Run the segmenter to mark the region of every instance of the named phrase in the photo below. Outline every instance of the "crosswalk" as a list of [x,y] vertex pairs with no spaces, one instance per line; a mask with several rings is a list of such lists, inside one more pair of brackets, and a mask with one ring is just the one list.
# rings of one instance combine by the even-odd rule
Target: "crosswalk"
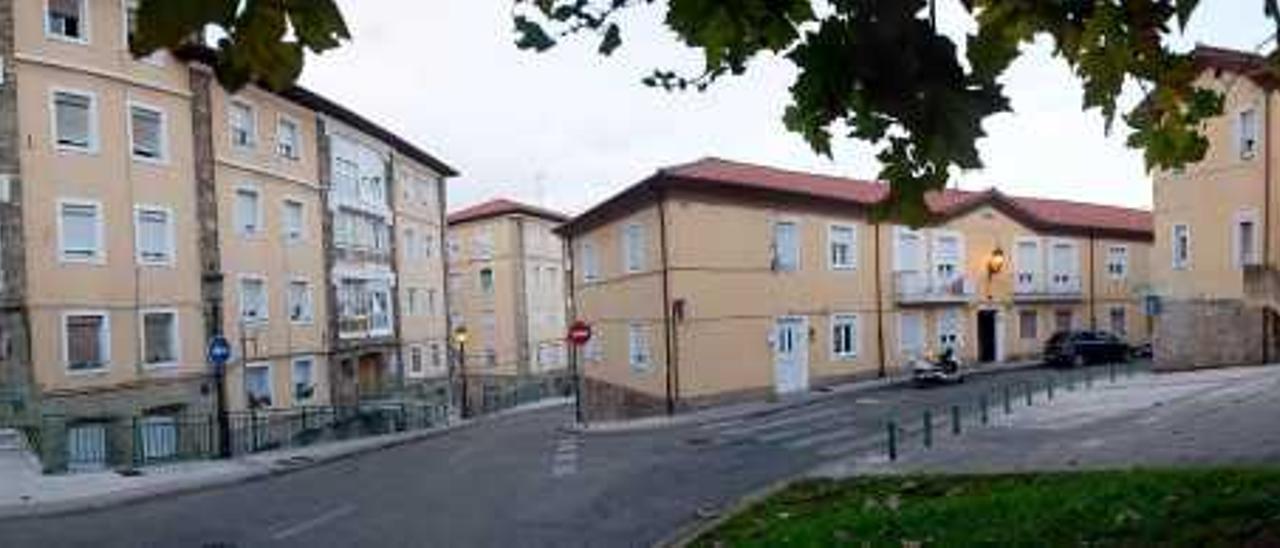
[[564,435],[557,441],[551,464],[551,477],[559,478],[576,474],[578,470],[580,438],[576,435]]
[[876,442],[871,433],[853,428],[855,407],[846,405],[832,406],[800,407],[764,417],[740,417],[704,423],[699,428],[708,434],[718,443],[750,443],[770,445],[786,450],[811,452],[825,458],[850,455]]

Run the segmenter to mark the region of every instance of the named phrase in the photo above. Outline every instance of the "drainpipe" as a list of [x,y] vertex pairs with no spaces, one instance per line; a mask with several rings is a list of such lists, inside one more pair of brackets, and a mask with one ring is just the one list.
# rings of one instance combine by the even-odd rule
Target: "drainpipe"
[[[1270,267],[1270,249],[1271,235],[1270,231],[1271,205],[1272,151],[1270,140],[1272,135],[1271,128],[1271,102],[1273,90],[1268,88],[1264,93],[1263,113],[1264,117],[1264,129],[1262,143],[1264,147],[1264,196],[1263,237],[1263,254],[1262,261],[1264,276]],[[1262,333],[1262,360],[1264,364],[1270,361],[1270,329],[1272,314],[1268,309],[1264,308],[1263,312]]]
[[[577,293],[576,280],[578,273],[575,267],[574,238],[573,233],[566,233],[562,239],[563,255],[566,261],[562,268],[562,272],[566,279],[564,284],[568,292],[564,301],[567,323],[571,324],[579,320],[577,313]],[[584,377],[582,373],[583,359],[581,349],[574,344],[569,345],[575,408],[575,417],[579,425],[586,424],[583,403],[583,387]],[[593,338],[601,336],[598,332],[592,334]]]
[[676,402],[678,398],[678,366],[677,345],[674,339],[675,327],[672,323],[670,290],[669,285],[669,264],[666,217],[666,192],[659,190],[658,195],[658,203],[661,265],[662,271],[662,278],[664,337],[667,367],[666,384],[666,411],[668,415],[674,415]]
[[1090,330],[1097,330],[1096,301],[1096,273],[1095,269],[1096,265],[1095,261],[1096,243],[1096,232],[1091,230],[1089,233],[1089,295],[1088,304],[1090,319]]
[[882,378],[887,375],[884,332],[884,312],[882,286],[880,229],[882,224],[874,221],[873,225],[874,269],[874,287],[877,327],[878,377]]

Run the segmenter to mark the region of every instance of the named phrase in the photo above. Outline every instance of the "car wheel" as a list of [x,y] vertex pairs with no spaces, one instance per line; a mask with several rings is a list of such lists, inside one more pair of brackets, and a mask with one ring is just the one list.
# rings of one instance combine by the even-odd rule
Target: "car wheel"
[[1072,361],[1073,367],[1083,367],[1087,364],[1087,360],[1083,354],[1078,353],[1073,356]]

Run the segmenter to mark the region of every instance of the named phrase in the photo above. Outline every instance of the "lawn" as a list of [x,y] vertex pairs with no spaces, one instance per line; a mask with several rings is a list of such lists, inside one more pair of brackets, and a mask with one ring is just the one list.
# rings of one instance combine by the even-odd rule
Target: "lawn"
[[1113,471],[994,475],[866,477],[840,481],[816,480],[798,483],[740,513],[695,541],[694,546],[973,546],[1280,546],[1280,468]]

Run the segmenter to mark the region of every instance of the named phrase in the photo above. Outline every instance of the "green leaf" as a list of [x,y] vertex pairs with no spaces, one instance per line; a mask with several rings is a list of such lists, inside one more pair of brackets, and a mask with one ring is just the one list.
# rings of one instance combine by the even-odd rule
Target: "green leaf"
[[515,16],[514,21],[515,31],[517,35],[516,46],[521,49],[532,49],[539,52],[548,50],[555,45],[555,41],[550,37],[540,25],[528,18],[523,16]]
[[617,24],[610,24],[599,47],[599,53],[607,56],[611,54],[622,44],[621,33],[620,29]]

